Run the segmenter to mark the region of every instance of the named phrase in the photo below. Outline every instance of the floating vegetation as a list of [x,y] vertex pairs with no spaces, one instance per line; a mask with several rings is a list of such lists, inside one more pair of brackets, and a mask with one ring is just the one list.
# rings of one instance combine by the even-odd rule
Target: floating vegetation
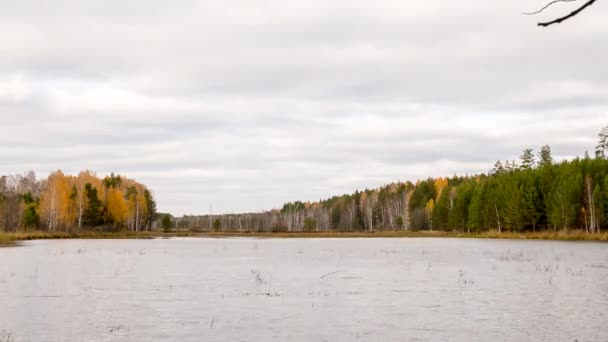
[[0,330],[0,342],[14,342],[15,340],[15,333],[9,330]]
[[381,250],[381,253],[389,255],[392,255],[397,254],[397,251],[395,250]]
[[267,284],[267,281],[262,277],[261,272],[261,271],[253,269],[251,271],[252,276],[253,275],[257,285],[262,285]]
[[461,270],[459,270],[459,275],[458,280],[457,282],[462,285],[473,285],[474,283],[474,281],[469,277],[467,277],[465,272]]
[[582,277],[584,275],[583,270],[574,270],[570,268],[567,268],[566,271],[566,273],[572,276],[577,277]]
[[556,266],[550,265],[543,265],[537,264],[536,267],[536,271],[540,272],[553,273],[557,272],[559,269],[559,264],[554,265]]
[[123,331],[127,329],[124,325],[116,325],[108,328],[108,332],[113,333],[117,333]]
[[499,261],[507,261],[524,262],[528,262],[532,261],[532,258],[524,256],[524,252],[520,250],[519,252],[513,253],[512,254],[510,250],[506,250],[508,251],[502,253],[498,258]]

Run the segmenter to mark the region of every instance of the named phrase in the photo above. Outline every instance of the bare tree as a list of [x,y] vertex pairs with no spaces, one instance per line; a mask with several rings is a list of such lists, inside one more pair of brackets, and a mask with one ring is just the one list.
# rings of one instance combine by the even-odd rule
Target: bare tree
[[[587,1],[577,8],[577,9],[566,15],[549,21],[543,22],[539,22],[538,26],[546,27],[550,26],[554,24],[559,24],[577,15],[597,1],[595,0],[587,0]],[[540,9],[534,12],[524,13],[526,15],[535,15],[544,12],[548,8],[555,4],[559,3],[568,2],[575,2],[578,0],[553,0]]]

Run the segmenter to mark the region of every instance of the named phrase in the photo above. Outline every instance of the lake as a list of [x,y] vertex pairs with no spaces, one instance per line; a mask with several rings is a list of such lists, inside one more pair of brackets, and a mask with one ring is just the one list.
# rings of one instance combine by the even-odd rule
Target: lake
[[68,240],[24,242],[20,247],[0,248],[0,341],[354,341],[608,341],[608,244],[584,242],[528,241],[435,238],[371,239],[263,239],[241,238],[209,239],[203,238],[175,239],[144,240]]

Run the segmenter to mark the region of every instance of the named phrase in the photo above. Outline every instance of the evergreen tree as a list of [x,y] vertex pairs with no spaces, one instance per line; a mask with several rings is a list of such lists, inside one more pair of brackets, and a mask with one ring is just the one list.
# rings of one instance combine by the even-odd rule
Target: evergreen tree
[[504,186],[505,203],[503,213],[505,228],[512,230],[517,230],[521,229],[523,220],[522,189],[517,180],[512,178]]
[[173,226],[172,219],[171,215],[167,214],[163,214],[165,215],[162,215],[161,224],[162,227],[165,232],[169,232],[172,226]]
[[486,195],[487,193],[487,189],[486,182],[483,182],[474,188],[476,189],[472,192],[471,199],[468,210],[467,226],[477,232],[479,232],[485,226],[485,222],[483,213],[484,205],[487,201]]
[[144,189],[144,197],[147,209],[147,215],[145,219],[144,225],[147,229],[151,229],[153,221],[156,219],[157,213],[157,208],[156,203],[151,193],[148,189]]
[[32,227],[39,227],[40,219],[37,211],[38,209],[39,201],[34,199],[30,192],[28,192],[23,195],[23,202],[25,207],[24,212],[23,224],[25,228]]
[[450,216],[450,226],[454,229],[462,230],[467,229],[470,231],[468,225],[467,226],[469,208],[472,196],[475,190],[476,184],[473,182],[467,182],[460,185],[457,189],[457,193],[451,215]]
[[85,193],[87,201],[87,206],[84,212],[84,224],[91,227],[97,226],[103,223],[103,207],[102,203],[98,197],[98,193],[96,188],[91,185],[91,183],[86,183],[85,188]]
[[216,218],[213,222],[213,229],[216,231],[220,231],[222,227],[222,223],[220,219],[218,218]]
[[581,204],[582,176],[581,172],[571,165],[563,164],[549,194],[548,212],[549,221],[555,228],[560,227],[565,230],[575,221],[582,205]]
[[316,230],[316,222],[314,218],[310,217],[306,217],[304,221],[304,230],[310,232],[311,232]]
[[605,159],[606,157],[606,150],[608,150],[608,126],[607,126],[602,129],[598,135],[599,139],[598,140],[598,144],[596,147],[596,157],[599,158]]
[[536,231],[536,227],[540,217],[540,211],[541,209],[539,203],[541,202],[538,189],[535,184],[533,179],[527,179],[522,185],[522,214],[523,224],[527,227],[531,227],[532,231]]
[[436,198],[437,193],[434,183],[435,183],[434,179],[430,178],[429,179],[419,182],[415,188],[412,194],[409,205],[409,210],[411,217],[412,228],[417,230],[420,229],[429,229],[432,217],[429,216],[429,211],[427,207],[430,200]]
[[502,218],[500,211],[502,211],[503,206],[503,191],[500,187],[506,176],[501,177],[495,177],[488,179],[486,186],[486,191],[484,199],[481,204],[481,212],[480,214],[483,225],[482,229],[496,229],[500,231],[503,225]]
[[535,163],[534,159],[533,150],[531,149],[525,149],[520,157],[521,163],[521,169],[528,170],[533,168]]
[[539,155],[539,166],[543,167],[546,166],[551,165],[553,161],[551,154],[551,150],[549,145],[544,145],[543,147],[542,145]]
[[506,172],[511,173],[512,173],[518,170],[518,167],[515,161],[511,161],[511,162],[507,160],[504,165],[505,169]]
[[441,193],[440,197],[435,206],[433,213],[433,224],[435,229],[442,230],[449,230],[450,228],[449,222],[450,210],[451,212],[450,203],[450,199],[449,199],[452,188],[447,186]]
[[501,161],[499,159],[494,165],[494,167],[491,172],[492,174],[497,175],[505,172],[505,169]]

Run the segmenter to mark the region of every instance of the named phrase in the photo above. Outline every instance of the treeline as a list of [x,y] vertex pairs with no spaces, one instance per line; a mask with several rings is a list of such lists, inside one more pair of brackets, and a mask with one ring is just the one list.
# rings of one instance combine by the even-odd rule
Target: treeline
[[151,193],[146,186],[126,177],[112,174],[103,178],[98,177],[90,171],[82,171],[76,176],[65,175],[62,171],[53,172],[45,179],[37,180],[34,171],[21,175],[0,176],[0,229],[7,231],[34,229],[54,231],[60,230],[65,231],[76,228],[96,228],[102,230],[114,230],[127,229],[135,231],[151,229],[156,215],[156,203]]
[[608,228],[608,162],[605,152],[608,148],[608,126],[602,130],[594,159],[588,156],[568,161],[554,162],[549,146],[543,146],[537,156],[530,148],[524,151],[519,161],[498,161],[490,172],[481,175],[445,178],[430,178],[413,183],[407,182],[389,184],[380,188],[335,197],[317,202],[287,202],[282,208],[260,213],[218,215],[186,216],[174,219],[166,215],[162,223],[167,228],[198,229],[210,231],[253,231],[258,232],[325,231],[422,230],[435,230],[477,232],[492,230],[526,231],[568,229],[579,229],[592,233]]

